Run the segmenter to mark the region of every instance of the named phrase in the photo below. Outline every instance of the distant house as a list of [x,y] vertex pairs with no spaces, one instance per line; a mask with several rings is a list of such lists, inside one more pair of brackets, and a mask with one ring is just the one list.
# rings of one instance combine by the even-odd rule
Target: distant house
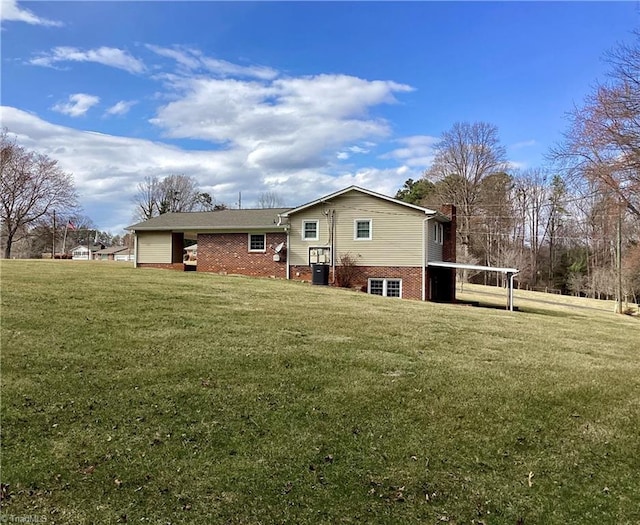
[[119,251],[114,252],[114,261],[131,262],[135,261],[135,256],[133,248],[123,247],[123,249]]
[[455,295],[455,269],[444,266],[430,266],[430,262],[455,262],[455,208],[451,206],[436,210],[409,204],[354,185],[295,208],[262,209],[185,213],[168,213],[128,227],[135,235],[134,262],[137,267],[184,269],[184,240],[197,241],[197,271],[312,281],[320,268],[325,273],[328,284],[336,284],[342,267],[348,262],[353,268],[352,285],[372,294],[422,300],[454,301]]
[[94,260],[123,261],[133,261],[133,250],[128,247],[124,246],[111,246],[91,253]]
[[80,245],[72,249],[72,260],[86,260],[93,259],[93,254],[96,252],[105,248],[104,244],[94,244],[90,246],[84,245]]
[[197,259],[197,251],[198,245],[194,244],[184,248],[185,256],[185,261],[196,261]]

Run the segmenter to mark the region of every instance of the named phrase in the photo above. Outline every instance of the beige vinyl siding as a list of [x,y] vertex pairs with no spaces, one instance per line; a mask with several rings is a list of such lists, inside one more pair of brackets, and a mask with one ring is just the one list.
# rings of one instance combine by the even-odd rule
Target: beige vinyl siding
[[137,232],[137,253],[138,263],[172,263],[172,236],[171,232]]
[[[422,230],[424,219],[428,217],[421,211],[412,209],[368,195],[353,190],[326,203],[315,206],[292,215],[290,219],[290,265],[308,265],[308,248],[318,246],[330,246],[331,242],[329,225],[331,212],[334,211],[335,227],[334,244],[336,253],[332,255],[338,265],[340,255],[348,252],[356,258],[358,265],[379,266],[421,266],[423,254],[422,246],[423,238]],[[319,241],[302,241],[302,229],[304,220],[318,220]],[[371,220],[372,240],[355,240],[355,220]]]

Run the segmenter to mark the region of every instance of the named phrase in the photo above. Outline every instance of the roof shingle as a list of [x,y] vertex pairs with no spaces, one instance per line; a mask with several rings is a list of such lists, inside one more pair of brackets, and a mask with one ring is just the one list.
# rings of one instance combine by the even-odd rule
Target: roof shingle
[[127,227],[126,230],[140,231],[169,230],[205,230],[209,231],[243,229],[241,230],[266,229],[282,230],[285,226],[277,226],[278,220],[278,215],[288,211],[292,208],[270,208],[266,209],[231,209],[208,212],[167,213]]

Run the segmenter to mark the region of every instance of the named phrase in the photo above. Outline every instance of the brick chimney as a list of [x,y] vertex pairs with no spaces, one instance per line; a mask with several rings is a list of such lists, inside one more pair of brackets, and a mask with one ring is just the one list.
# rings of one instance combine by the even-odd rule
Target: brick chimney
[[456,230],[457,226],[456,213],[456,207],[452,204],[445,204],[440,206],[439,211],[450,219],[449,223],[443,225],[444,234],[443,249],[443,261],[450,262],[456,262]]

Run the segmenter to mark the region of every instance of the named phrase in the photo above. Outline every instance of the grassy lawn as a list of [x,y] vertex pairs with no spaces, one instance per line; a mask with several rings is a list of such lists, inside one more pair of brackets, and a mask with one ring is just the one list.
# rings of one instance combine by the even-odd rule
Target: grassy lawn
[[[576,307],[582,309],[586,308],[600,310],[604,312],[615,312],[616,302],[612,300],[602,300],[587,298],[553,294],[540,292],[514,289],[514,303],[518,308],[530,311],[538,309],[547,309],[566,311],[573,311]],[[505,307],[507,298],[507,292],[505,288],[472,284],[467,284],[463,286],[458,282],[456,296],[461,300],[476,300],[483,304]],[[629,308],[633,313],[638,313],[638,306],[631,303],[623,303],[624,309]]]
[[128,265],[58,261],[4,261],[1,267],[2,291],[2,476],[4,516],[46,516],[47,523],[260,524],[280,523],[619,524],[640,524],[640,320],[602,310],[576,310],[518,303],[520,312],[395,300],[293,282],[136,269]]

